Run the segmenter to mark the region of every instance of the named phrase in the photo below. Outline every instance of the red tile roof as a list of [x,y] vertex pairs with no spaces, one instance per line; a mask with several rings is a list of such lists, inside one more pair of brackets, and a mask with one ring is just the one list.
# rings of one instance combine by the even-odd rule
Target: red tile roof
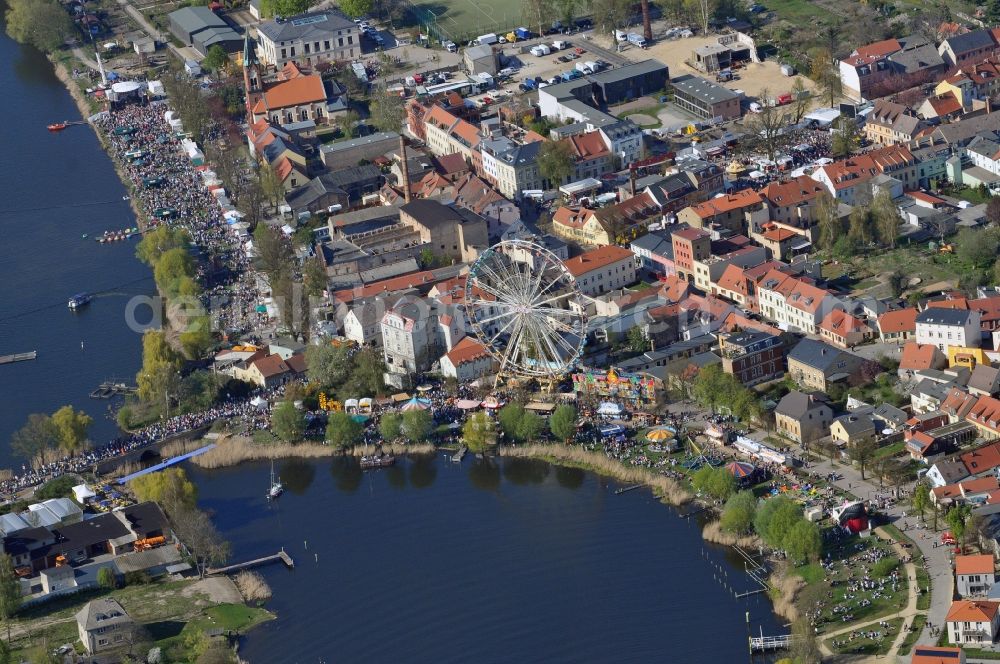
[[939,353],[938,349],[932,344],[918,344],[915,340],[905,344],[902,350],[899,369],[908,371],[927,370],[934,366],[935,358]]
[[994,574],[995,566],[994,556],[987,554],[981,555],[958,555],[955,559],[955,569],[956,573],[965,575],[972,574]]
[[878,323],[879,329],[882,334],[897,334],[906,332],[915,333],[915,321],[918,311],[914,308],[905,308],[887,312],[878,317]]
[[763,200],[759,193],[751,189],[746,189],[738,192],[713,198],[693,206],[692,209],[700,218],[705,219],[731,211],[761,204]]
[[952,604],[946,618],[946,622],[991,622],[996,615],[1000,606],[1000,602],[981,600],[955,600]]
[[564,264],[573,276],[578,278],[590,272],[624,260],[634,260],[634,254],[629,250],[613,245],[609,245],[594,249],[583,254],[565,261]]
[[582,160],[586,160],[610,156],[610,153],[599,131],[593,131],[572,136],[568,138],[570,144],[577,159]]
[[807,176],[803,175],[791,180],[782,182],[771,182],[761,192],[762,196],[768,200],[772,205],[780,207],[793,207],[813,199],[825,189],[820,183]]
[[484,345],[470,336],[464,336],[446,355],[453,366],[457,367],[464,363],[478,360],[490,356]]
[[327,98],[322,79],[318,74],[308,76],[302,76],[277,83],[271,86],[264,92],[263,101],[268,110],[280,109],[284,108],[325,102]]
[[[991,470],[1000,466],[1000,441],[998,441],[965,453],[961,454],[959,458],[966,467],[968,474],[980,474]],[[984,399],[991,399],[988,397],[980,397],[980,402]],[[971,414],[966,418],[971,420]]]
[[[981,396],[972,408],[966,418],[969,421],[996,431],[1000,432],[1000,400],[987,396]],[[996,461],[991,458],[992,468],[1000,464],[1000,448],[995,453]],[[966,454],[973,454],[978,451],[974,451]],[[982,472],[982,470],[978,470],[974,473]],[[965,461],[965,455],[963,455],[963,461]]]
[[927,98],[927,101],[937,116],[951,115],[962,111],[962,107],[961,103],[953,92],[950,91],[944,94]]
[[870,330],[869,326],[859,318],[840,309],[835,309],[826,315],[820,324],[820,328],[829,332],[837,336],[844,336],[858,332],[864,333]]

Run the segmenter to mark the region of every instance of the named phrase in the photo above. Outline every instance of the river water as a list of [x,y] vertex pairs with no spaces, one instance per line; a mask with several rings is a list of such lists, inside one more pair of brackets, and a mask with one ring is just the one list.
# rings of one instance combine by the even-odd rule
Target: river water
[[297,563],[294,572],[277,565],[261,569],[275,595],[268,605],[279,617],[246,637],[240,653],[253,664],[344,662],[748,662],[746,614],[749,610],[754,633],[783,634],[765,594],[738,600],[713,577],[725,575],[713,566],[720,564],[738,593],[754,587],[728,549],[703,543],[696,517],[688,521],[641,489],[614,496],[617,485],[591,473],[534,461],[509,459],[489,464],[469,457],[459,466],[440,456],[405,462],[390,469],[362,473],[353,460],[290,460],[275,465],[287,492],[271,506],[264,498],[271,466],[256,463],[214,472],[188,468],[199,488],[201,506],[214,514],[217,525],[234,548],[234,562],[270,555],[285,547]]
[[[104,231],[136,224],[128,202],[121,199],[126,192],[91,128],[77,125],[55,134],[46,131],[47,123],[81,119],[75,104],[49,63],[38,51],[15,43],[6,36],[0,19],[0,125],[3,129],[4,158],[0,166],[0,355],[38,350],[38,360],[0,366],[0,468],[21,465],[21,460],[12,458],[8,443],[11,433],[21,426],[29,412],[50,413],[66,403],[85,410],[96,420],[90,437],[101,444],[118,434],[117,426],[107,416],[108,402],[89,399],[88,393],[109,377],[124,377],[131,383],[141,363],[141,337],[125,324],[125,304],[132,295],[153,293],[151,271],[134,257],[136,239],[103,246],[92,239]],[[88,307],[75,314],[67,310],[66,299],[79,291],[101,292]],[[0,1],[0,18],[6,7]]]

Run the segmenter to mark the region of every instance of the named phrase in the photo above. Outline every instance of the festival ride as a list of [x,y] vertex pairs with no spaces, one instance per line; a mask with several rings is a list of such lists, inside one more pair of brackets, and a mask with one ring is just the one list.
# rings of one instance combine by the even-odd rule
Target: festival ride
[[538,244],[523,240],[507,240],[488,248],[471,266],[465,289],[466,311],[474,334],[499,365],[497,380],[537,379],[552,385],[572,368],[581,357],[586,340],[587,324],[582,294],[573,276],[557,256]]

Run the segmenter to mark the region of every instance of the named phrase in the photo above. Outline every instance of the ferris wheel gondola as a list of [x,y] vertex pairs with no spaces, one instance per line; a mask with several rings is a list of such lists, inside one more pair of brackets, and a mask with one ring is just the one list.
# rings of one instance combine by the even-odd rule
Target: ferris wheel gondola
[[581,357],[586,338],[587,324],[582,295],[573,276],[558,257],[543,247],[525,240],[509,240],[490,247],[472,265],[466,283],[465,302],[467,315],[474,334],[500,365],[499,376],[546,379],[555,379],[565,374]]

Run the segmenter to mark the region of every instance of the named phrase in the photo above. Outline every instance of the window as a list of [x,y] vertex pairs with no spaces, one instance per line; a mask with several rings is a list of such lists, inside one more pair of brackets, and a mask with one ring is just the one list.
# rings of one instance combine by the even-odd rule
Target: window
[[291,57],[295,57],[296,54],[294,45],[290,49],[290,55]]
[[328,50],[331,48],[330,45],[330,41],[328,40],[324,40],[324,50]]
[[306,54],[310,54],[311,52],[311,46],[309,43],[305,43],[304,46],[304,53]]
[[281,51],[281,58],[283,59],[287,57],[287,52],[285,48],[282,48]]

